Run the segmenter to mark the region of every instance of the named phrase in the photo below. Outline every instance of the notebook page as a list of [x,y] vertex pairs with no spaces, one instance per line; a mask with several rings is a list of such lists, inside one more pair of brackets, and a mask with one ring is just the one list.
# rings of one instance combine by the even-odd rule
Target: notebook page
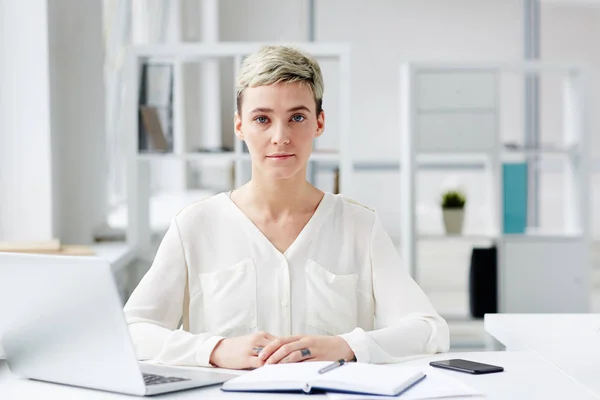
[[432,369],[433,368],[422,368],[427,376],[426,378],[399,396],[382,396],[360,395],[336,393],[327,393],[328,398],[332,400],[380,400],[384,399],[413,400],[420,400],[444,398],[449,398],[461,396],[471,396],[476,397],[483,396],[482,393],[472,388],[461,381],[453,377]]
[[346,390],[362,391],[374,393],[396,393],[398,388],[405,386],[408,381],[412,381],[416,375],[424,371],[424,367],[406,367],[402,368],[361,363],[348,363],[314,378],[312,382],[314,387],[318,387],[319,383],[323,382],[326,387],[328,383],[337,383],[337,386]]
[[234,383],[238,386],[243,386],[250,383],[252,387],[261,386],[268,388],[274,386],[273,384],[280,382],[299,382],[299,390],[304,383],[310,382],[314,377],[318,375],[318,370],[332,363],[328,362],[306,362],[304,363],[276,364],[264,366],[228,381]]

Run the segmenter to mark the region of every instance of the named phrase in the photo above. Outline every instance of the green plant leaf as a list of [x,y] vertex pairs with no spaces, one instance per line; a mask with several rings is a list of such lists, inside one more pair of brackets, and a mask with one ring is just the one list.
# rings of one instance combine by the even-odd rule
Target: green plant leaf
[[466,196],[463,192],[456,190],[450,190],[442,194],[441,207],[447,209],[460,209],[465,207],[466,201]]

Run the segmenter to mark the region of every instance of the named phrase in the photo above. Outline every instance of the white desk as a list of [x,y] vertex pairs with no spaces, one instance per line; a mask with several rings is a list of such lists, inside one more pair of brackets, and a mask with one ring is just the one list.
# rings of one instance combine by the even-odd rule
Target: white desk
[[102,258],[110,262],[112,267],[113,273],[117,273],[134,261],[136,257],[135,251],[128,244],[119,242],[106,242],[102,243],[97,243],[89,247],[95,252],[95,256]]
[[505,346],[507,350],[520,350],[542,342],[554,342],[559,340],[567,346],[571,346],[574,342],[586,339],[596,340],[600,339],[600,314],[486,314],[484,321],[485,330]]
[[[475,397],[485,399],[526,399],[530,400],[565,399],[590,400],[598,399],[551,364],[532,352],[521,351],[515,352],[448,353],[441,354],[412,361],[405,364],[422,366],[427,369],[429,361],[450,358],[464,358],[476,361],[500,365],[506,369],[504,373],[476,376],[451,371],[437,370],[455,377],[483,393],[486,397]],[[4,361],[0,361],[0,395],[1,399],[42,398],[49,400],[78,399],[94,400],[99,399],[132,399],[133,397],[105,392],[34,381],[18,378],[11,374]],[[305,395],[300,394],[230,393],[222,392],[219,385],[211,387],[196,389],[160,396],[160,398],[177,399],[268,399],[306,399]],[[192,375],[198,371],[191,368],[180,368],[182,373]],[[466,397],[463,399],[473,399],[473,397]]]
[[531,350],[541,356],[578,382],[600,397],[600,314],[487,314],[485,318],[485,330],[500,342],[506,346],[507,350]]

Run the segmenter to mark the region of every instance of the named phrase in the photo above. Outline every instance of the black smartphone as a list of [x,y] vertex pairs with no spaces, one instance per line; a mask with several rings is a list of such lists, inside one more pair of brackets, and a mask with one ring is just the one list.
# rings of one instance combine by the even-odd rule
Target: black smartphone
[[504,367],[487,364],[461,359],[451,359],[449,360],[434,361],[430,362],[431,367],[436,367],[462,372],[473,374],[483,374],[500,372],[504,371]]

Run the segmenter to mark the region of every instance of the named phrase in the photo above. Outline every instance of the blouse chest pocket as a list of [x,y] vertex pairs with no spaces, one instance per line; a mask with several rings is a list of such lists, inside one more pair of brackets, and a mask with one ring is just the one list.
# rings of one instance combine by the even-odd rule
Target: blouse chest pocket
[[330,335],[336,335],[352,331],[357,325],[357,296],[358,274],[336,275],[322,267],[310,259],[306,266],[307,312],[307,322],[309,327]]
[[247,259],[233,266],[210,273],[200,273],[200,284],[203,303],[204,321],[205,328],[210,332],[225,336],[235,336],[240,335],[257,326],[256,293],[256,270],[252,259]]

